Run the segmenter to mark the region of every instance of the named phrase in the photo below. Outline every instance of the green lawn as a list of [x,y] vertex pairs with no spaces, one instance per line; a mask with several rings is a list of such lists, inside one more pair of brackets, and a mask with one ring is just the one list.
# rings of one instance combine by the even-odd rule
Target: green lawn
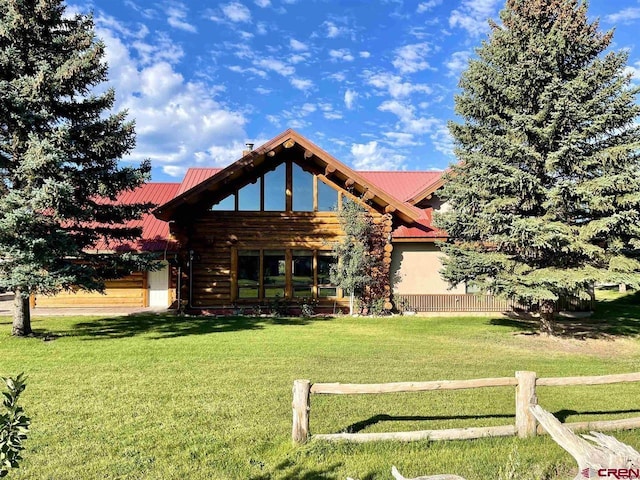
[[[515,370],[534,370],[541,376],[594,375],[640,371],[640,309],[637,296],[611,297],[599,306],[598,316],[609,318],[606,328],[593,328],[600,323],[590,320],[572,328],[587,340],[547,338],[527,334],[529,325],[508,319],[477,318],[359,318],[311,319],[182,318],[150,315],[107,319],[83,318],[36,318],[34,327],[48,338],[11,339],[9,318],[0,319],[0,376],[25,371],[30,380],[22,402],[33,421],[22,468],[8,476],[17,479],[305,479],[391,479],[390,468],[394,463],[404,475],[455,473],[473,479],[520,478],[524,480],[573,478],[577,470],[572,458],[546,437],[523,440],[512,438],[429,443],[328,444],[314,441],[300,448],[290,445],[292,380],[305,377],[317,382],[379,382],[512,376]],[[514,388],[365,396],[326,396],[312,397],[311,432],[388,431],[511,424],[514,412]],[[539,388],[539,403],[568,421],[639,416],[640,384],[606,386]],[[638,431],[615,433],[618,438],[640,449]],[[509,457],[517,475],[500,474]]]

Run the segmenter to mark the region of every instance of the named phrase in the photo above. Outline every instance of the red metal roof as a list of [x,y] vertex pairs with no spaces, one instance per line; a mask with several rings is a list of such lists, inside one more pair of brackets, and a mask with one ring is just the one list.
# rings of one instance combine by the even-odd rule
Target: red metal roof
[[[157,251],[172,250],[176,246],[170,241],[169,224],[156,218],[152,213],[145,213],[141,219],[127,222],[125,227],[142,227],[142,237],[136,241],[113,241],[109,242],[99,241],[92,249],[103,251]],[[132,191],[127,191],[120,194],[116,202],[119,204],[152,203],[159,206],[175,197],[181,184],[177,183],[147,183]]]
[[358,171],[366,180],[374,184],[379,188],[392,195],[399,200],[406,202],[412,198],[417,193],[421,191],[427,186],[432,184],[439,180],[443,173],[442,171]]
[[189,190],[195,186],[206,180],[222,170],[221,168],[189,168],[186,173],[184,178],[175,196],[180,195]]

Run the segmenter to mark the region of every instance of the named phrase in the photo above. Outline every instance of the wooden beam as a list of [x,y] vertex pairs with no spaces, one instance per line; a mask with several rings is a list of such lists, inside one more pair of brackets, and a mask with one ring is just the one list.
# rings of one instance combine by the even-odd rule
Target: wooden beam
[[370,394],[425,391],[462,389],[486,387],[509,386],[515,386],[519,381],[513,377],[503,377],[501,378],[493,378],[464,380],[442,381],[412,382],[401,382],[381,384],[352,384],[330,383],[317,383],[312,385],[311,392],[315,394]]
[[362,197],[364,201],[368,201],[373,199],[375,196],[375,194],[369,190],[367,190]]
[[295,140],[291,139],[289,139],[283,143],[283,147],[288,149],[293,147],[295,144],[296,143]]
[[384,210],[384,212],[390,214],[395,212],[397,208],[391,205],[387,205]]
[[314,153],[309,150],[305,150],[304,155],[304,159],[306,160],[310,159],[313,155],[313,154]]
[[640,381],[640,372],[636,373],[618,374],[599,376],[564,377],[554,378],[538,378],[536,384],[538,386],[555,386],[578,385],[598,385],[628,382],[636,382]]
[[[509,425],[507,426],[484,427],[472,428],[464,428],[407,432],[379,433],[351,433],[329,434],[321,434],[313,435],[312,438],[317,440],[332,441],[346,441],[362,443],[363,442],[392,440],[397,441],[438,440],[451,440],[472,439],[488,437],[509,436],[515,435],[515,426]],[[300,433],[299,438],[303,437]]]
[[276,153],[274,150],[270,150],[266,155],[269,157],[274,157]]
[[336,171],[336,167],[332,165],[327,164],[325,168],[325,176],[327,176],[335,172]]
[[355,184],[355,180],[351,178],[347,178],[345,182],[345,186],[348,187],[350,187],[354,185]]

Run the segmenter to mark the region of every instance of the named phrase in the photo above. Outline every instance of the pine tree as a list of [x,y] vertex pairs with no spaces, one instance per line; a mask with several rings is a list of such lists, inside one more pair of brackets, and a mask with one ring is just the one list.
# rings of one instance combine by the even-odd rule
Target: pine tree
[[[119,256],[91,255],[84,251],[101,238],[115,239],[136,238],[140,230],[123,228],[123,222],[138,217],[148,205],[115,206],[113,202],[119,192],[135,188],[148,178],[150,167],[147,161],[139,167],[119,167],[119,159],[133,149],[135,142],[134,124],[125,120],[126,112],[109,113],[114,103],[114,90],[100,88],[107,77],[103,43],[95,38],[92,16],[67,16],[63,0],[0,0],[0,286],[15,292],[14,335],[28,335],[31,331],[28,295],[35,293],[51,294],[75,285],[92,290],[102,290],[105,279],[121,276],[145,263],[146,259],[129,254]],[[97,229],[90,225],[95,221],[103,225]]]
[[614,32],[600,32],[598,21],[588,22],[586,2],[578,0],[508,0],[501,14],[502,25],[492,24],[492,32],[462,75],[455,104],[462,122],[449,124],[459,162],[451,170],[442,193],[453,209],[437,217],[437,224],[448,232],[449,242],[443,246],[448,258],[442,275],[453,284],[468,282],[495,294],[540,305],[542,331],[553,332],[554,302],[563,295],[587,298],[596,282],[625,283],[638,288],[640,280],[640,162],[640,129],[634,121],[640,112],[636,99],[639,89],[631,85],[630,75],[625,72],[626,52],[607,52]]

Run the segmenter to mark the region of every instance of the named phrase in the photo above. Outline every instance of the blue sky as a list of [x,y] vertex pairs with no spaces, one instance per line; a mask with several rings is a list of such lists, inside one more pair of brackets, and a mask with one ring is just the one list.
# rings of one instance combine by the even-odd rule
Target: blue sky
[[[293,128],[340,160],[361,170],[419,170],[442,169],[455,160],[446,122],[455,118],[453,104],[459,75],[473,51],[488,34],[487,18],[497,18],[505,0],[232,0],[226,1],[68,0],[68,12],[94,12],[98,36],[105,41],[110,83],[116,88],[117,109],[127,108],[137,127],[137,146],[128,161],[151,158],[154,181],[179,181],[187,167],[225,166],[240,157],[246,141],[259,145],[287,128]],[[600,18],[601,29],[616,28],[613,48],[629,50],[629,70],[640,83],[640,47],[636,44],[640,25],[640,0],[592,0],[589,10],[591,19]]]

